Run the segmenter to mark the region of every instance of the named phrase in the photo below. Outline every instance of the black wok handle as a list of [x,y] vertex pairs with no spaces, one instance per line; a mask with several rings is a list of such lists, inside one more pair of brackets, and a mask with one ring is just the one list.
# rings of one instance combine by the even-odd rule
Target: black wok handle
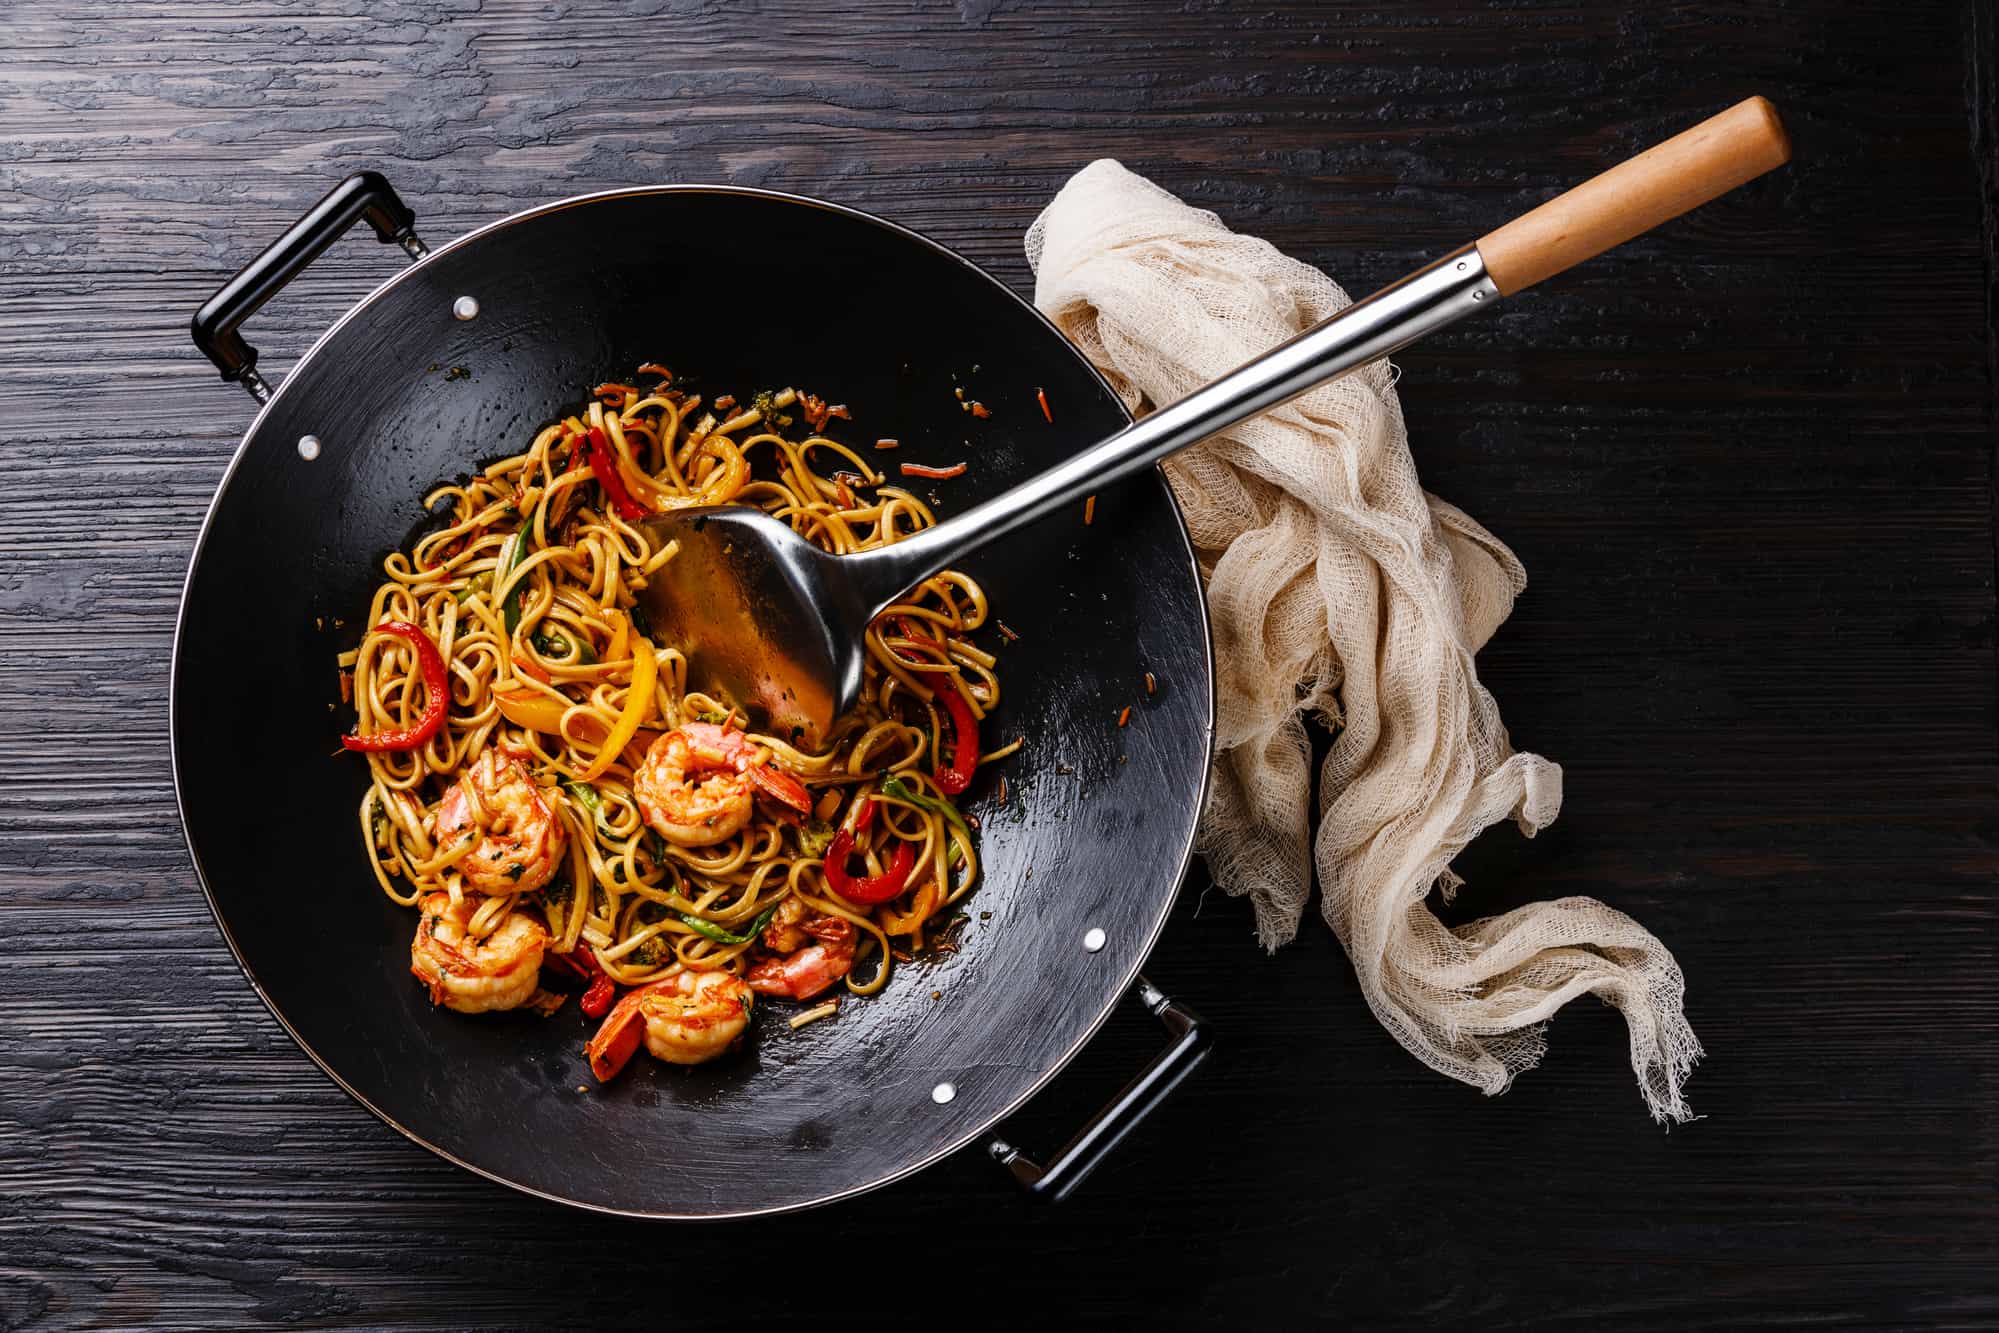
[[205,301],[192,319],[193,342],[220,369],[222,380],[240,383],[261,404],[269,399],[270,388],[256,370],[258,351],[241,336],[239,326],[358,221],[366,220],[382,243],[400,245],[412,259],[420,259],[429,251],[414,231],[415,215],[382,175],[372,170],[349,175],[279,238]]
[[1141,975],[1131,994],[1162,1022],[1171,1040],[1168,1046],[1044,1166],[1037,1163],[996,1134],[989,1136],[987,1150],[1032,1197],[1058,1203],[1069,1196],[1090,1172],[1171,1092],[1209,1055],[1212,1046],[1208,1029],[1193,1011],[1174,1001]]

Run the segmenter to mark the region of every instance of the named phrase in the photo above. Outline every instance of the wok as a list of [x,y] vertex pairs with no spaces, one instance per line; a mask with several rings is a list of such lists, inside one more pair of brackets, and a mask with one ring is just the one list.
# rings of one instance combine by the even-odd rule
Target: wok
[[[1211,647],[1193,554],[1168,490],[1155,470],[1104,492],[1088,527],[1078,514],[1054,517],[968,563],[1018,640],[999,646],[1004,699],[989,734],[1028,740],[1016,758],[982,769],[966,805],[980,819],[983,871],[957,951],[903,964],[887,989],[797,1033],[765,1007],[743,1052],[691,1070],[645,1062],[598,1088],[579,1054],[588,1032],[572,1006],[550,1018],[437,1011],[407,971],[415,915],[381,895],[366,862],[355,815],[368,773],[338,749],[336,654],[357,644],[382,558],[427,522],[419,501],[431,486],[517,449],[598,383],[657,360],[714,393],[797,385],[854,407],[853,442],[899,436],[905,459],[972,466],[935,489],[940,513],[959,512],[1128,423],[1112,390],[1036,311],[964,259],[906,229],[845,207],[771,192],[723,187],[650,187],[589,195],[523,211],[430,252],[416,236],[413,215],[379,174],[351,176],[203,306],[193,336],[220,369],[261,403],[220,484],[190,562],[174,648],[171,732],[177,797],[192,858],[218,924],[251,984],[309,1056],[358,1101],[416,1142],[491,1179],[568,1204],[650,1217],[715,1218],[810,1207],[890,1182],[979,1139],[1026,1186],[1059,1198],[1208,1050],[1199,1021],[1139,976],[1187,867],[1206,782],[1213,718]],[[1072,1058],[1128,993],[1159,1015],[1169,1038],[1159,1057],[1044,1167],[993,1130]],[[331,327],[272,390],[238,326],[357,220],[416,259]],[[962,412],[958,387],[991,408],[989,421]]]

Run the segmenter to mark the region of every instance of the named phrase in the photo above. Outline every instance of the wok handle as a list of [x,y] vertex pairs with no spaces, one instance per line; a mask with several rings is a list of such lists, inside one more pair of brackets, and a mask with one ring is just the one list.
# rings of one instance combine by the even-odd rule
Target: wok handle
[[1043,1166],[996,1134],[988,1137],[987,1150],[1032,1197],[1058,1203],[1069,1196],[1090,1172],[1171,1092],[1210,1054],[1210,1031],[1193,1011],[1174,1001],[1141,975],[1131,994],[1161,1021],[1171,1039],[1169,1045]]
[[362,171],[345,178],[274,242],[205,301],[191,320],[193,342],[217,366],[223,380],[239,383],[261,404],[269,400],[270,388],[255,368],[259,352],[241,336],[239,326],[358,221],[367,220],[381,243],[399,245],[414,261],[429,252],[414,230],[415,216],[380,172]]

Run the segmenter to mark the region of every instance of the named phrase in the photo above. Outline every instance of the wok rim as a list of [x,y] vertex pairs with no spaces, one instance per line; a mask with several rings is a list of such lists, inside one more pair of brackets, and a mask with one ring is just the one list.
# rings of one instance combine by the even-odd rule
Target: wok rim
[[216,485],[189,556],[176,614],[169,666],[169,747],[176,812],[187,851],[206,904],[238,970],[285,1033],[328,1079],[385,1125],[445,1161],[501,1186],[548,1202],[593,1213],[651,1221],[720,1222],[801,1212],[869,1194],[916,1174],[961,1151],[1013,1115],[1060,1074],[1096,1036],[1130,990],[1157,945],[1193,859],[1200,812],[1206,805],[1214,756],[1217,697],[1211,616],[1185,517],[1158,464],[1150,472],[1164,490],[1197,597],[1207,707],[1194,820],[1176,859],[1172,881],[1133,961],[1084,1031],[1042,1072],[984,1122],[909,1163],[862,1184],[797,1202],[711,1213],[684,1213],[623,1208],[548,1192],[468,1161],[399,1122],[346,1081],[289,1021],[255,975],[220,910],[187,817],[179,729],[182,640],[193,583],[217,515],[253,439],[303,368],[350,322],[434,260],[502,230],[571,208],[622,199],[664,195],[729,195],[829,212],[879,227],[972,271],[995,291],[1027,311],[1107,392],[1129,424],[1134,418],[1113,386],[1038,307],[959,252],[909,227],[858,208],[791,192],[722,184],[676,183],[618,188],[569,196],[506,215],[446,242],[392,274],[332,322],[296,360],[248,424]]

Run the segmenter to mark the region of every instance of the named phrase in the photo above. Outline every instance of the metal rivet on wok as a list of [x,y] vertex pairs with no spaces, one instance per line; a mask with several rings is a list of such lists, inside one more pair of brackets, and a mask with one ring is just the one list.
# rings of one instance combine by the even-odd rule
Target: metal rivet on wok
[[1085,932],[1083,939],[1083,946],[1086,951],[1092,953],[1100,951],[1105,945],[1107,941],[1106,933],[1100,928],[1093,927]]
[[1474,290],[1472,293],[1472,299],[1475,301],[1483,301],[1485,294],[1482,290]]
[[931,1095],[934,1102],[941,1105],[951,1102],[956,1096],[955,1086],[949,1082],[941,1082],[933,1088]]
[[480,309],[478,301],[470,295],[463,295],[455,299],[452,308],[453,314],[459,321],[469,321],[477,317]]
[[1468,268],[1468,261],[1461,260],[1456,264],[1457,271],[1462,272],[1466,271]]
[[299,439],[296,446],[299,456],[306,461],[313,461],[318,457],[321,451],[321,443],[318,437],[307,433]]

